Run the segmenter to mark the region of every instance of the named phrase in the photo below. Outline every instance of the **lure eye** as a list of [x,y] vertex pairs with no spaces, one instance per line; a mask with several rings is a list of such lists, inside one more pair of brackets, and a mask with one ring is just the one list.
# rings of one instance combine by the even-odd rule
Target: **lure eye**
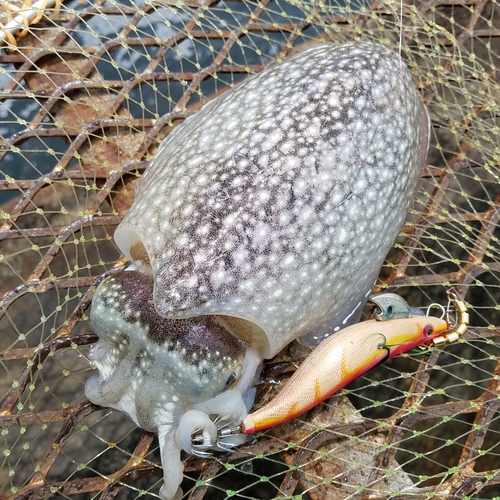
[[424,326],[423,332],[425,337],[429,337],[433,335],[434,331],[434,329],[431,324]]

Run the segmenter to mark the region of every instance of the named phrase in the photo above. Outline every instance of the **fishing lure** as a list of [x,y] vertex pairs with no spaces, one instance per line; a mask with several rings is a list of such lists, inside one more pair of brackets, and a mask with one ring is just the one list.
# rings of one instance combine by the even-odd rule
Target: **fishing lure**
[[[253,385],[263,359],[272,357],[295,338],[310,347],[358,320],[385,258],[399,230],[419,180],[428,147],[429,119],[405,64],[389,48],[370,42],[316,45],[263,70],[212,101],[178,127],[165,139],[143,176],[136,198],[114,236],[120,251],[132,261],[131,270],[101,282],[91,309],[91,322],[100,339],[92,355],[100,374],[88,380],[85,393],[93,403],[120,409],[142,427],[159,434],[165,478],[161,496],[172,499],[182,478],[181,449],[202,454],[209,444],[230,448],[237,441],[226,421],[241,421],[252,405],[255,392]],[[214,424],[210,415],[219,415],[219,426]],[[228,441],[219,439],[222,430]]]
[[[348,327],[336,335],[322,342],[305,360],[275,398],[264,407],[245,417],[240,425],[226,419],[218,431],[218,438],[221,442],[228,439],[228,435],[248,434],[283,423],[297,416],[323,401],[350,382],[376,365],[399,354],[412,350],[416,352],[426,351],[432,346],[440,347],[446,344],[455,342],[466,333],[469,322],[469,316],[465,303],[459,299],[454,290],[448,290],[449,303],[446,309],[435,303],[429,306],[426,314],[419,309],[409,306],[403,298],[393,293],[381,293],[370,296],[370,302],[376,307],[372,314],[374,319]],[[438,309],[443,313],[440,318],[428,315],[432,309]],[[194,434],[193,445],[197,446],[201,436]],[[210,448],[209,443],[205,442],[205,448]]]
[[[469,315],[465,303],[459,299],[455,290],[448,290],[449,301],[447,311],[438,304],[432,304],[428,307],[426,315],[418,309],[409,306],[403,298],[391,293],[383,293],[371,296],[370,301],[379,309],[374,313],[375,318],[346,328],[334,336],[322,342],[304,361],[273,400],[265,406],[245,417],[240,428],[242,433],[247,434],[268,428],[290,420],[318,404],[373,367],[385,360],[418,347],[425,351],[430,345],[437,346],[455,342],[466,333],[469,322]],[[433,307],[443,310],[443,317],[439,318],[428,315]],[[456,316],[453,322],[451,307]]]
[[246,416],[241,425],[241,430],[245,435],[280,424],[294,418],[318,404],[364,373],[385,360],[424,344],[429,343],[445,334],[450,328],[446,320],[431,316],[413,316],[413,317],[381,321],[373,319],[349,326],[333,336],[325,340],[310,354],[271,402],[257,411]]

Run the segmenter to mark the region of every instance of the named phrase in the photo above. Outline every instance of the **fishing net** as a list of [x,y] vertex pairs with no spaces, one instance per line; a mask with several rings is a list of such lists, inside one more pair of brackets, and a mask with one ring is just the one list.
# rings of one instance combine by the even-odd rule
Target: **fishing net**
[[[88,346],[97,340],[87,321],[95,283],[106,273],[126,265],[113,242],[113,232],[130,205],[140,177],[159,144],[171,130],[207,102],[278,58],[286,58],[302,47],[322,41],[376,40],[400,52],[432,117],[432,144],[422,181],[404,227],[388,257],[375,291],[396,291],[417,307],[446,302],[446,290],[453,286],[471,310],[471,328],[460,342],[426,353],[401,356],[375,368],[329,400],[299,418],[260,434],[232,454],[219,454],[209,459],[186,457],[183,488],[188,498],[308,498],[312,499],[381,498],[500,498],[499,334],[500,316],[500,9],[496,0],[401,2],[397,1],[273,0],[172,0],[69,2],[0,1],[0,87],[0,359],[2,459],[0,491],[7,498],[134,498],[158,495],[162,473],[156,436],[139,429],[121,414],[89,404],[84,395],[84,382],[92,372],[86,359]],[[295,343],[265,365],[256,401],[268,402],[305,356],[306,350]]]

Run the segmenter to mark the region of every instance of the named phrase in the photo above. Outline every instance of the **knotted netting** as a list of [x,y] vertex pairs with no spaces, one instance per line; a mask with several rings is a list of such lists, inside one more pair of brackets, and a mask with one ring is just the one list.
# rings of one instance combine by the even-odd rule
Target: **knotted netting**
[[[397,241],[387,259],[375,291],[388,290],[401,294],[416,308],[446,302],[446,290],[452,286],[470,309],[471,326],[462,341],[427,353],[401,356],[375,368],[329,400],[299,418],[258,435],[232,454],[216,454],[212,459],[185,457],[185,498],[402,498],[500,498],[499,348],[500,344],[500,8],[495,0],[404,2],[395,1],[277,0],[253,1],[175,0],[68,2],[1,1],[0,110],[0,329],[2,467],[0,471],[1,494],[8,498],[134,498],[158,495],[162,474],[156,437],[140,429],[119,413],[92,405],[84,396],[84,382],[92,372],[85,355],[97,338],[88,324],[88,313],[96,283],[106,273],[127,264],[113,243],[113,232],[131,204],[140,177],[161,142],[171,130],[208,101],[275,60],[286,58],[301,48],[322,41],[375,40],[401,52],[432,119],[431,147],[419,189]],[[295,343],[265,365],[256,401],[268,402],[308,352]]]

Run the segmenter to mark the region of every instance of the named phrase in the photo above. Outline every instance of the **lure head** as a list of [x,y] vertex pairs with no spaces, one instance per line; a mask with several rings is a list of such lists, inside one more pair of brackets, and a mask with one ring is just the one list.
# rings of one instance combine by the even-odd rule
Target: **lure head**
[[406,322],[405,326],[393,330],[385,336],[385,347],[389,349],[390,353],[388,357],[393,357],[417,347],[432,344],[434,340],[440,337],[450,330],[450,325],[445,319],[431,316],[415,316],[410,318],[398,320],[402,324]]

